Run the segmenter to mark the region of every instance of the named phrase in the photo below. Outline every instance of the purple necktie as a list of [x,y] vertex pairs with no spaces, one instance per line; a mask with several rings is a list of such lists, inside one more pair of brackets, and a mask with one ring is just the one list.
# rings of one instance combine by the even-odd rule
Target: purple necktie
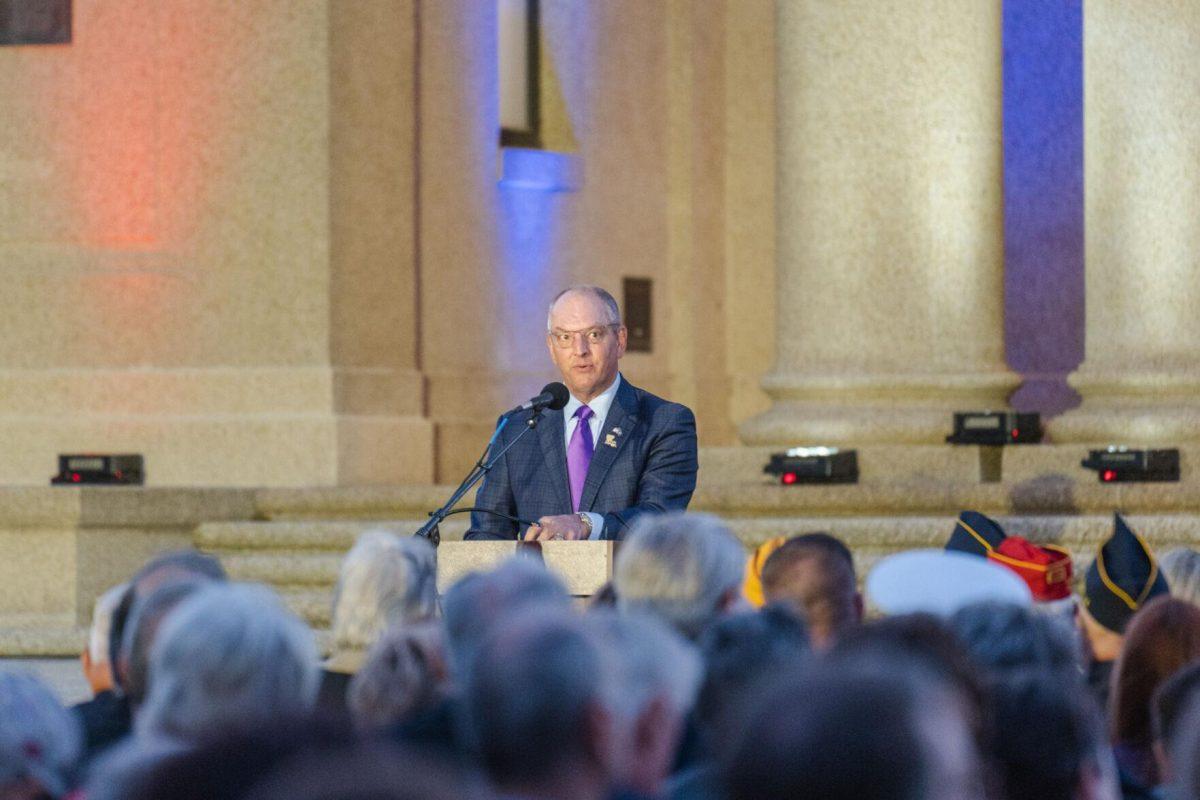
[[574,416],[578,421],[567,448],[567,461],[569,481],[573,511],[580,511],[580,502],[585,481],[594,450],[593,436],[588,421],[594,412],[586,405],[582,405],[575,411]]

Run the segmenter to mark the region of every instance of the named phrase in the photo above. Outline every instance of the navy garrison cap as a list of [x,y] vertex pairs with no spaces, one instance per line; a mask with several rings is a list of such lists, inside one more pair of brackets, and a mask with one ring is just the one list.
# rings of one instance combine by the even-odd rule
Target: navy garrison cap
[[950,538],[946,544],[945,549],[986,557],[1000,546],[1007,536],[998,523],[982,513],[967,510],[960,513]]
[[1101,547],[1094,562],[1086,572],[1084,602],[1092,617],[1104,627],[1116,633],[1123,633],[1129,621],[1150,599],[1168,592],[1168,586],[1151,551],[1145,543],[1127,524],[1120,514],[1114,514],[1114,533]]

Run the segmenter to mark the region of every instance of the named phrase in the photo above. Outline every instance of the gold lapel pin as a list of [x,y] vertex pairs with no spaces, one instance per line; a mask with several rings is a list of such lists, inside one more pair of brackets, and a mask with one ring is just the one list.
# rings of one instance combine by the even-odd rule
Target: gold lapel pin
[[617,447],[616,437],[616,433],[610,433],[606,435],[604,443],[607,446],[615,448]]

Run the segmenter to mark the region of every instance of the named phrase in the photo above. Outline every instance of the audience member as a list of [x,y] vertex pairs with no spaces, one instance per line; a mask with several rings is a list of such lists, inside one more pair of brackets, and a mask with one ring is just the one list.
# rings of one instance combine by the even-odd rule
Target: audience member
[[251,788],[242,800],[488,800],[491,796],[482,780],[472,772],[433,759],[426,753],[419,753],[375,742],[363,745],[301,753],[285,761]]
[[92,699],[75,705],[72,710],[78,716],[84,735],[83,748],[84,758],[88,759],[129,733],[131,725],[131,718],[128,704],[116,689],[111,641],[113,615],[128,588],[128,584],[121,584],[108,589],[95,603],[87,646],[81,656],[83,671],[93,693]]
[[899,663],[886,672],[873,672],[840,664],[789,672],[762,688],[739,727],[735,745],[723,759],[725,783],[730,800],[793,800],[800,797],[827,800],[980,800],[984,797],[978,755],[959,705],[941,682],[909,664]]
[[507,618],[542,606],[566,610],[571,607],[571,598],[561,580],[546,569],[544,565],[528,558],[513,557],[488,572],[472,572],[457,581],[446,593],[442,602],[447,645],[454,679],[460,686],[465,684],[470,666],[478,649],[497,624]]
[[582,617],[566,610],[547,608],[509,617],[485,640],[468,672],[465,696],[472,742],[481,759],[482,766],[500,794],[515,798],[571,798],[575,800],[602,800],[615,790],[622,773],[625,734],[612,701],[622,687],[614,685],[617,675],[600,639]]
[[659,797],[675,760],[687,719],[694,706],[702,672],[701,660],[694,647],[659,620],[645,615],[619,614],[615,612],[596,612],[584,617],[584,628],[595,636],[604,658],[603,676],[600,682],[606,693],[605,703],[615,726],[615,743],[619,751],[612,781],[617,788],[645,797]]
[[1179,669],[1200,658],[1200,607],[1168,596],[1162,596],[1147,603],[1132,619],[1125,634],[1123,647],[1114,670],[1109,716],[1111,738],[1122,779],[1122,786],[1127,796],[1133,791],[1147,791],[1161,783],[1154,754],[1151,701],[1157,688]]
[[295,716],[285,712],[272,718],[265,717],[255,726],[209,732],[189,743],[140,736],[101,761],[100,770],[88,779],[85,800],[238,800],[293,756],[310,757],[322,752],[359,745],[360,741],[345,718]]
[[1181,739],[1182,722],[1188,710],[1194,706],[1200,709],[1200,662],[1193,662],[1175,673],[1158,687],[1152,698],[1151,713],[1155,759],[1158,767],[1160,780],[1163,785],[1168,785],[1174,780],[1175,772],[1172,756],[1178,749]]
[[749,607],[741,595],[745,556],[742,547],[726,526],[715,517],[701,514],[672,513],[660,515],[644,515],[631,529],[616,556],[613,579],[618,609],[624,612],[647,613],[666,622],[691,641],[697,639],[707,625],[722,615]]
[[151,652],[149,692],[136,722],[139,733],[189,741],[221,732],[258,725],[277,717],[297,717],[308,713],[315,702],[318,678],[317,652],[310,629],[284,608],[275,595],[264,587],[248,585],[209,585],[181,604],[165,621]]
[[180,550],[158,554],[145,563],[130,580],[112,613],[109,634],[109,661],[112,667],[113,695],[81,712],[85,735],[85,758],[90,760],[129,735],[132,728],[132,713],[125,686],[129,664],[129,653],[122,648],[132,640],[126,634],[126,628],[138,602],[162,586],[178,581],[225,582],[226,578],[224,569],[216,558],[193,550]]
[[724,617],[708,627],[699,642],[704,668],[704,678],[700,688],[694,716],[695,734],[692,741],[685,740],[669,792],[671,800],[705,800],[722,796],[715,756],[730,749],[729,733],[734,727],[731,721],[743,712],[747,701],[764,681],[801,666],[809,655],[809,639],[804,624],[789,605],[775,604],[754,612],[742,612]]
[[886,674],[898,665],[907,665],[943,683],[950,692],[961,700],[963,713],[978,741],[982,743],[984,735],[985,693],[982,678],[962,643],[940,618],[928,614],[909,614],[875,620],[850,632],[828,656],[831,663],[872,673]]
[[1200,605],[1200,553],[1193,548],[1175,548],[1163,553],[1159,560],[1159,565],[1173,597]]
[[374,730],[405,723],[436,708],[448,697],[450,676],[443,628],[432,621],[393,625],[371,648],[363,665],[350,683],[347,699],[349,709],[355,721],[365,730]]
[[181,550],[162,553],[153,557],[135,573],[112,615],[110,638],[110,659],[115,668],[114,679],[117,686],[123,688],[123,676],[120,661],[120,649],[125,640],[125,627],[134,604],[161,586],[177,580],[193,580],[223,582],[227,580],[227,576],[219,561],[215,557],[192,550]]
[[[726,719],[741,709],[749,693],[765,678],[796,667],[804,662],[809,653],[809,637],[803,622],[788,605],[770,605],[757,612],[744,612],[728,616],[711,625],[701,637],[699,644],[704,666],[704,677],[697,700],[696,719],[707,738],[721,730]],[[710,749],[719,748],[720,743],[709,742]]]
[[1119,514],[1114,514],[1114,532],[1102,545],[1086,573],[1082,602],[1077,605],[1077,618],[1086,640],[1089,663],[1087,677],[1088,684],[1103,709],[1108,707],[1113,665],[1121,651],[1125,629],[1136,612],[1155,597],[1168,593],[1168,587],[1148,546],[1133,531]]
[[1112,758],[1105,739],[1102,715],[1094,700],[1078,679],[1068,680],[1062,671],[1042,664],[1033,664],[1027,670],[1018,669],[999,674],[989,690],[990,719],[992,724],[991,751],[1000,795],[1007,800],[1115,800],[1119,797]]
[[343,560],[334,592],[332,621],[333,653],[325,664],[320,693],[321,706],[332,711],[344,711],[346,707],[346,692],[352,676],[361,666],[369,649],[389,626],[433,618],[437,611],[436,554],[429,542],[413,537],[402,537],[384,530],[371,530],[362,534]]
[[125,628],[125,641],[121,648],[125,679],[125,694],[135,721],[149,688],[149,665],[151,652],[160,630],[168,615],[187,599],[203,588],[204,584],[193,580],[180,579],[163,585],[148,594],[134,605]]
[[860,623],[863,615],[863,599],[858,591],[853,558],[845,544],[831,535],[823,533],[809,533],[789,539],[769,556],[762,568],[761,577],[764,598],[767,603],[786,603],[795,608],[805,622],[814,648],[821,650],[828,649],[844,631]]
[[1062,677],[1066,682],[1077,681],[1082,671],[1082,643],[1077,630],[1058,618],[1038,613],[1030,608],[1011,604],[988,601],[967,606],[952,614],[947,625],[958,637],[977,666],[994,678],[1016,671],[1033,670]]
[[0,669],[0,796],[6,800],[38,800],[63,797],[73,785],[74,773],[80,755],[82,738],[79,723],[38,679],[23,673]]
[[110,656],[110,636],[113,614],[129,584],[120,584],[105,591],[96,601],[94,605],[87,646],[81,654],[81,663],[84,675],[94,696],[107,692],[111,693],[114,685],[113,668]]

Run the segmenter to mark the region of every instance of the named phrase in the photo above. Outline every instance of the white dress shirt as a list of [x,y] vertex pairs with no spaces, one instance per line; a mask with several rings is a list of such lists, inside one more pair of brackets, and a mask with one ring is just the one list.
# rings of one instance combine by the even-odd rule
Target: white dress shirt
[[[600,435],[610,409],[622,380],[619,372],[612,384],[606,390],[586,404],[593,412],[588,422],[592,434],[593,448],[600,440]],[[578,419],[574,417],[576,410],[584,404],[572,394],[563,410],[564,418],[564,447],[569,449],[571,439],[579,423]],[[604,515],[593,512],[584,511],[592,525],[590,539],[599,539],[604,525]]]

